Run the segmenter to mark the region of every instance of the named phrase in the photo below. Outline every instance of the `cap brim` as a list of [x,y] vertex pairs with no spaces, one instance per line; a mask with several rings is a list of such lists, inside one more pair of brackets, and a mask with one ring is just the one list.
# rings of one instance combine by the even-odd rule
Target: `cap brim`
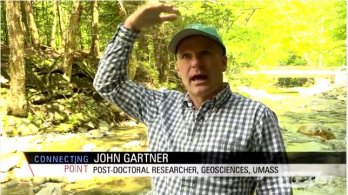
[[173,37],[168,46],[168,50],[175,55],[177,47],[181,40],[182,40],[188,37],[195,35],[201,35],[206,36],[212,39],[221,45],[220,41],[214,36],[208,33],[203,32],[195,29],[185,29],[179,32]]

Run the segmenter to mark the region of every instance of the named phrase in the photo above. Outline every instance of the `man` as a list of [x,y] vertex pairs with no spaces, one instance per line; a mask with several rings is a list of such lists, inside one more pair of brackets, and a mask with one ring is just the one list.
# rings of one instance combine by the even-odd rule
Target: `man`
[[[187,90],[187,94],[170,90],[157,91],[148,89],[127,79],[127,65],[132,46],[138,33],[144,28],[166,21],[171,21],[177,18],[178,11],[170,5],[158,3],[142,6],[126,19],[125,23],[118,26],[116,34],[107,47],[101,60],[94,82],[94,87],[103,97],[116,104],[125,112],[148,126],[149,150],[154,151],[181,152],[198,152],[202,151],[217,152],[234,152],[238,151],[249,152],[284,151],[284,147],[276,117],[272,111],[262,104],[232,93],[228,84],[223,82],[223,73],[226,69],[227,65],[226,49],[220,37],[214,28],[198,24],[194,24],[176,34],[171,41],[168,48],[176,57],[177,72]],[[288,178],[218,177],[201,178],[197,177],[155,177],[153,181],[152,194],[253,194],[254,190],[259,194],[291,194],[291,189]]]

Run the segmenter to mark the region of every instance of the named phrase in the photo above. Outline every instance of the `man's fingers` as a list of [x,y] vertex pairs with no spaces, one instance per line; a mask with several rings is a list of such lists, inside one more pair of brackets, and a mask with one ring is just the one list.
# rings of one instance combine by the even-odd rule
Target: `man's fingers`
[[173,7],[173,5],[169,4],[162,4],[161,8],[161,12],[162,12],[159,17],[160,17],[160,18],[162,22],[167,21],[171,21],[176,20],[178,16],[181,13],[178,10]]
[[125,23],[124,23],[127,28],[132,29],[136,31],[140,31],[143,28],[162,23],[163,22],[176,20],[179,14],[180,14],[178,10],[174,9],[173,5],[160,3],[152,3],[154,4],[149,4],[145,5],[134,12],[131,16],[126,19]]
[[179,11],[178,10],[174,8],[174,6],[170,4],[156,3],[154,4],[148,4],[148,6],[144,8],[147,9],[156,10],[158,12],[162,13],[166,13],[179,14]]
[[177,14],[168,14],[164,15],[160,15],[160,19],[162,22],[167,21],[173,21],[177,19]]
[[163,4],[161,8],[161,12],[172,13],[179,14],[179,11],[176,9],[175,9],[173,5],[167,4]]

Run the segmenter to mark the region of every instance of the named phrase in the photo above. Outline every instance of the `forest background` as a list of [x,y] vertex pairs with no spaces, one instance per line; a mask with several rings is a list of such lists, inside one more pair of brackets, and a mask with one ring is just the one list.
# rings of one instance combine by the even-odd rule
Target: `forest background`
[[[91,85],[100,58],[108,42],[114,35],[117,25],[141,5],[148,1],[76,1],[1,1],[1,63],[2,95],[7,98],[6,115],[3,119],[4,126],[11,126],[8,134],[14,135],[31,134],[40,131],[75,132],[83,124],[91,122],[88,128],[97,127],[101,117],[107,122],[112,121],[114,125],[127,117],[99,97]],[[130,78],[151,88],[164,88],[183,90],[176,73],[174,56],[168,53],[167,44],[175,32],[189,24],[198,22],[217,27],[227,48],[228,66],[225,78],[235,90],[238,86],[246,86],[258,89],[270,85],[285,87],[297,85],[311,85],[311,78],[295,78],[275,79],[262,76],[251,76],[244,73],[249,70],[261,70],[276,67],[296,67],[308,69],[335,69],[346,65],[346,0],[323,1],[307,0],[286,1],[169,1],[182,13],[177,21],[142,30],[133,49],[128,72]],[[17,129],[21,124],[11,122],[10,115],[27,118],[26,123],[33,123],[27,134]]]
[[[30,194],[40,184],[53,181],[58,178],[28,178],[25,161],[21,151],[145,151],[147,146],[146,128],[133,121],[116,107],[99,96],[93,88],[92,83],[100,59],[107,44],[115,34],[117,25],[123,21],[140,6],[150,1],[126,1],[122,0],[108,1],[38,1],[8,1],[0,1],[1,15],[1,47],[0,106],[1,126],[0,130],[1,184],[0,188],[5,189],[4,194]],[[285,70],[336,70],[346,78],[346,0],[244,0],[230,1],[209,0],[205,1],[165,1],[172,4],[182,13],[176,22],[167,23],[143,30],[135,43],[128,70],[129,78],[148,87],[157,89],[164,88],[184,91],[176,72],[174,56],[167,51],[167,45],[174,34],[188,24],[197,22],[217,27],[227,48],[228,69],[225,73],[225,81],[230,83],[232,91],[254,98],[266,97],[266,104],[276,112],[280,123],[287,151],[346,151],[346,81],[338,87],[331,83],[325,83],[324,87],[318,86],[313,75],[293,78],[280,78],[259,74],[250,76],[249,71],[280,69]],[[142,192],[150,189],[150,178],[108,179],[104,178],[98,181],[92,179],[86,183],[57,181],[64,184],[63,191],[67,192],[98,189],[102,188],[102,192]],[[302,186],[296,188],[298,194],[346,194],[346,177],[327,178],[293,177],[293,183],[299,182]],[[298,129],[313,130],[331,130],[337,139],[323,141],[320,137],[312,137],[298,133]]]

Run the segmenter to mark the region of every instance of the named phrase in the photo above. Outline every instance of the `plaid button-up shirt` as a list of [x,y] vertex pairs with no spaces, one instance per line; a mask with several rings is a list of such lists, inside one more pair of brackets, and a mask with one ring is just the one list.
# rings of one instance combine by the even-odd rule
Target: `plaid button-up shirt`
[[[184,152],[194,152],[207,151],[211,152],[258,151],[285,151],[276,116],[269,108],[262,104],[231,92],[229,85],[212,99],[206,102],[198,109],[194,109],[193,104],[188,95],[177,91],[165,90],[160,91],[148,89],[127,79],[127,66],[130,53],[137,34],[120,25],[115,35],[108,45],[100,62],[94,82],[94,87],[103,97],[119,106],[126,113],[147,125],[148,129],[149,151]],[[171,195],[176,194],[195,194],[199,195],[210,194],[225,194],[250,195],[256,190],[257,194],[291,194],[289,178],[283,177],[154,177],[152,188],[153,194]]]

